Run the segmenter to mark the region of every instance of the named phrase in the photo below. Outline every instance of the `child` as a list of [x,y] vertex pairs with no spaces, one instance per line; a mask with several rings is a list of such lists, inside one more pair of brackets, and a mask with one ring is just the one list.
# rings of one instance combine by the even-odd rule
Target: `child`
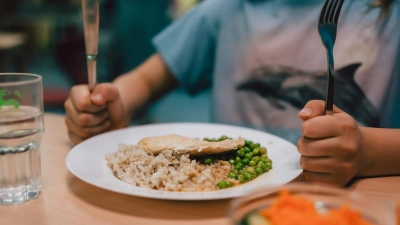
[[[213,122],[223,123],[300,129],[301,123],[296,114],[310,99],[325,99],[327,58],[317,30],[318,20],[324,1],[319,0],[209,0],[201,3],[184,16],[175,22],[152,41],[158,52],[137,68],[119,77],[112,83],[98,84],[91,93],[86,85],[72,87],[69,99],[65,103],[67,125],[70,139],[76,144],[87,138],[103,132],[127,126],[131,118],[136,115],[154,100],[180,85],[193,94],[207,88],[212,88],[213,98]],[[355,118],[358,123],[368,126],[390,126],[393,122],[390,115],[392,106],[400,103],[400,98],[395,94],[399,89],[400,63],[395,63],[399,58],[400,33],[396,31],[400,24],[400,1],[381,0],[378,7],[372,7],[373,2],[359,1],[344,1],[339,20],[337,39],[334,50],[336,67],[335,86],[335,104]]]

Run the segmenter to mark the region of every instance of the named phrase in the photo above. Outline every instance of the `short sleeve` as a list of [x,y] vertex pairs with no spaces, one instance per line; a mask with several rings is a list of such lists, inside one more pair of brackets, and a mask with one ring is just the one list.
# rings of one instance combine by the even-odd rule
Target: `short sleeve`
[[214,59],[216,34],[216,22],[212,18],[210,11],[206,9],[212,6],[212,1],[205,1],[198,5],[184,16],[176,21],[153,39],[153,43],[158,53],[160,54],[167,66],[179,81],[182,87],[192,94],[209,87],[211,83],[212,77]]

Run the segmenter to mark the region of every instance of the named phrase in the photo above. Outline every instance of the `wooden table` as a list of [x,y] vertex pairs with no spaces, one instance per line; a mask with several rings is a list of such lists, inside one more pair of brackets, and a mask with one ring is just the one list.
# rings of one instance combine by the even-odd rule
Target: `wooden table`
[[[26,225],[24,224],[49,225],[101,225],[105,224],[154,225],[158,224],[179,225],[229,225],[226,215],[227,206],[230,200],[202,201],[172,201],[148,199],[120,194],[108,191],[95,187],[80,180],[69,172],[65,163],[66,156],[72,147],[68,139],[63,115],[45,114],[45,134],[41,144],[43,189],[38,199],[15,206],[0,206],[0,224]],[[349,188],[380,197],[400,198],[400,175],[391,177],[368,178],[355,181]],[[297,181],[302,180],[298,177]]]

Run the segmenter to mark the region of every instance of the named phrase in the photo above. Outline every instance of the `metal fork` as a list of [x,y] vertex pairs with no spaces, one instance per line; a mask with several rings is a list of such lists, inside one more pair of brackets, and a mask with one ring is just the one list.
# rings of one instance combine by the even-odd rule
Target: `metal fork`
[[89,87],[92,91],[97,82],[97,75],[96,66],[98,50],[99,34],[99,0],[82,0],[82,11],[84,30],[85,43],[87,64],[88,74],[88,78]]
[[344,0],[325,0],[325,2],[321,12],[319,20],[318,29],[321,39],[325,47],[327,52],[328,66],[328,75],[327,92],[325,106],[325,115],[333,115],[334,86],[334,65],[333,48],[336,38],[337,30],[337,26],[340,13]]

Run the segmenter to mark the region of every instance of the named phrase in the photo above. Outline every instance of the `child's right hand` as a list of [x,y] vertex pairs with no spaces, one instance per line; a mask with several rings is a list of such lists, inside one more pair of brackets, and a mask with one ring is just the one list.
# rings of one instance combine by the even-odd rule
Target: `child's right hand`
[[302,128],[303,137],[299,139],[297,146],[301,155],[300,164],[303,169],[304,178],[308,181],[316,183],[323,183],[343,186],[361,170],[364,159],[362,148],[362,135],[356,122],[351,116],[334,106],[333,115],[324,115],[324,111],[325,101],[314,100],[307,103],[305,107],[300,111],[299,116],[303,121]]
[[72,88],[69,97],[64,104],[66,112],[66,116],[65,120],[68,130],[68,134],[71,141],[75,144],[77,144],[90,137],[107,131],[124,127],[128,125],[130,118],[126,113],[117,88],[112,83],[104,83],[102,84],[96,85],[92,92],[89,89],[88,85],[77,85]]

